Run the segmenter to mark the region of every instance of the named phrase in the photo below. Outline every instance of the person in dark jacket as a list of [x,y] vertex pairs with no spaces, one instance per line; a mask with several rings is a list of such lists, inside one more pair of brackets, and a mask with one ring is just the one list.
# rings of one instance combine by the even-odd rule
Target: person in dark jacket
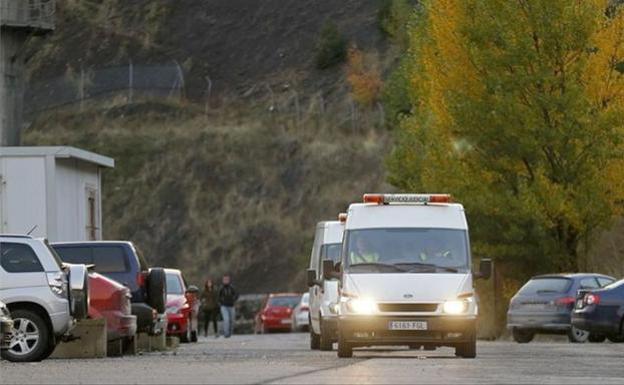
[[201,295],[201,299],[204,333],[207,337],[210,324],[212,321],[215,338],[219,337],[218,328],[219,304],[218,291],[213,284],[212,280],[208,279],[205,283],[203,291]]
[[223,331],[225,338],[229,338],[233,334],[235,319],[235,304],[239,296],[237,292],[231,283],[231,278],[229,274],[225,274],[222,279],[222,286],[219,291],[219,303],[223,320]]

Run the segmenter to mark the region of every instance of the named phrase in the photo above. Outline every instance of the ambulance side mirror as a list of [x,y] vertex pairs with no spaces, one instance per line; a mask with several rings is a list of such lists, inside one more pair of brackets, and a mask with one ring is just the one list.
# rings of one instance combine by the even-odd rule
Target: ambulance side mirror
[[339,278],[340,274],[336,271],[336,266],[332,260],[326,259],[327,260],[323,260],[322,264],[323,272],[323,279]]
[[492,267],[492,263],[491,259],[481,259],[479,267],[479,271],[475,273],[475,278],[482,279],[488,279],[491,277]]
[[317,279],[316,270],[314,269],[309,269],[306,271],[307,285],[309,287],[314,287],[315,285],[319,285],[322,283]]

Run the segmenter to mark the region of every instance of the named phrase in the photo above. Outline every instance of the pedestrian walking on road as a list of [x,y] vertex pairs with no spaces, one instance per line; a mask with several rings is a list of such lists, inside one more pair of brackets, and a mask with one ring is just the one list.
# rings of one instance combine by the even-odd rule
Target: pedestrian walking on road
[[218,326],[218,318],[220,310],[219,307],[219,295],[218,290],[214,287],[212,279],[208,279],[205,283],[203,291],[201,295],[201,299],[204,333],[207,338],[210,324],[212,321],[215,338],[219,337]]
[[235,304],[239,296],[237,292],[231,283],[231,278],[229,274],[225,274],[222,279],[222,286],[219,291],[219,303],[223,320],[223,330],[225,338],[229,338],[233,334],[235,319]]

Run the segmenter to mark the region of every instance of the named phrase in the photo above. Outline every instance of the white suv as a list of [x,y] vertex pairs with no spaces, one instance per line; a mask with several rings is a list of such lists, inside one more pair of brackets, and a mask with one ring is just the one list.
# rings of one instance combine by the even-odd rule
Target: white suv
[[7,305],[13,318],[14,326],[8,349],[2,351],[2,357],[8,360],[17,362],[38,361],[48,357],[53,351],[58,341],[68,334],[74,324],[74,319],[86,318],[88,311],[88,278],[86,265],[63,265],[58,257],[45,240],[19,235],[0,235],[0,300]]

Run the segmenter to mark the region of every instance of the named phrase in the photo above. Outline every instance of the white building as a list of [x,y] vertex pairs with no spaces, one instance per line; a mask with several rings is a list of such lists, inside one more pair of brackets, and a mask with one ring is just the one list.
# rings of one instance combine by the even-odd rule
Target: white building
[[0,233],[24,234],[32,230],[32,236],[46,237],[51,241],[65,241],[98,240],[102,238],[101,195],[101,173],[103,168],[114,168],[114,159],[76,148],[63,146],[64,147],[0,147]]

